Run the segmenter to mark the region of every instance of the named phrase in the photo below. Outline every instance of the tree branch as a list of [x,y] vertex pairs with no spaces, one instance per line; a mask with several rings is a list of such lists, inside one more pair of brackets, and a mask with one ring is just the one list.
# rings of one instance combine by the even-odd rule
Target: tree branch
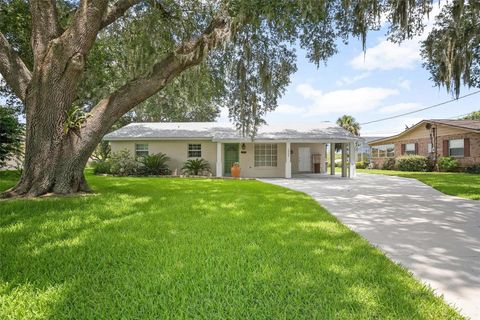
[[49,42],[59,36],[62,31],[58,19],[58,14],[56,6],[56,0],[30,0],[30,9],[32,20],[32,34],[31,36],[32,48],[35,57],[43,58],[45,52]]
[[0,74],[2,74],[7,83],[12,89],[20,100],[24,101],[26,96],[26,91],[29,83],[31,79],[31,73],[26,66],[15,50],[11,47],[7,40],[1,32],[0,35]]
[[104,28],[114,22],[125,14],[126,11],[133,6],[143,1],[144,0],[119,0],[112,6],[108,9],[102,20],[101,27],[102,28]]
[[160,61],[154,64],[151,71],[130,81],[99,102],[92,110],[82,134],[88,135],[101,133],[104,134],[109,127],[124,114],[162,89],[177,76],[191,67],[200,64],[210,51],[229,37],[231,30],[231,25],[229,17],[216,17],[202,34],[195,38],[182,44]]

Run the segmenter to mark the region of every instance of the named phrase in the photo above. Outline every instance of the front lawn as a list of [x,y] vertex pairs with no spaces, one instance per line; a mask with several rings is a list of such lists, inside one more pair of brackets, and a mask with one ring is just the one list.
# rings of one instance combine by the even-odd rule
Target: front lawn
[[[90,196],[28,200],[8,200],[0,202],[0,319],[281,319],[461,319],[459,315],[403,269],[390,261],[378,250],[344,226],[305,194],[250,180],[235,181],[231,180],[87,177],[96,193]],[[14,183],[13,176],[0,173],[1,187],[6,188]]]
[[474,200],[480,200],[480,175],[463,173],[424,172],[406,172],[400,171],[380,170],[358,169],[358,173],[371,173],[397,176],[416,179],[446,194]]

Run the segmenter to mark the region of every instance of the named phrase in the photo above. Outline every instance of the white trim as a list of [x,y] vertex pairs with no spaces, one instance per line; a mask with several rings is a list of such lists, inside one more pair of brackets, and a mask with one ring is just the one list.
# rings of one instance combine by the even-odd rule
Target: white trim
[[349,148],[349,161],[350,167],[349,174],[349,178],[354,178],[356,175],[356,150],[355,143],[350,143]]
[[217,142],[216,153],[216,177],[222,177],[223,172],[222,159],[222,144],[219,142]]
[[341,175],[344,179],[345,178],[348,176],[347,169],[347,144],[343,143],[342,144],[342,171]]
[[291,146],[290,142],[286,142],[286,146],[285,150],[286,154],[285,169],[285,178],[291,178]]

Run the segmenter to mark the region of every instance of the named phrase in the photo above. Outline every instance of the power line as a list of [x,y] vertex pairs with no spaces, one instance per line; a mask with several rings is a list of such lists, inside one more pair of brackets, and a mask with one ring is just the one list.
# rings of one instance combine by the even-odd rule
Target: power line
[[361,125],[365,125],[373,123],[375,123],[388,120],[393,119],[407,115],[408,115],[420,112],[426,110],[441,106],[470,96],[480,93],[480,90],[473,92],[459,97],[455,99],[453,99],[446,101],[433,105],[427,107],[412,111],[397,115],[389,117],[379,119],[359,124]]
[[464,114],[456,116],[451,117],[448,119],[455,119],[462,118],[471,114],[471,113],[476,111],[480,109],[480,108],[476,108],[474,111]]

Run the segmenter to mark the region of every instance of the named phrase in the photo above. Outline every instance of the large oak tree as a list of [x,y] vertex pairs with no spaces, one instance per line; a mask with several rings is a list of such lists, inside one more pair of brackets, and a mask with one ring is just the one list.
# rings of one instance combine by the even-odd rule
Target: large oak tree
[[[89,190],[83,172],[89,156],[113,124],[132,109],[160,92],[184,87],[185,101],[198,96],[202,102],[215,97],[228,106],[231,118],[245,134],[254,134],[265,113],[274,109],[289,80],[289,76],[295,71],[295,44],[306,49],[309,59],[318,65],[336,52],[338,40],[348,41],[349,36],[361,37],[364,44],[367,30],[378,29],[385,16],[393,39],[402,39],[422,32],[422,19],[430,10],[432,0],[292,0],[272,1],[250,0],[201,1],[185,0],[82,0],[78,1],[48,0],[0,0],[5,17],[18,16],[13,24],[0,22],[0,71],[6,84],[2,91],[12,93],[24,107],[26,119],[25,169],[18,184],[3,196],[37,196],[50,192],[63,194]],[[122,40],[109,48],[118,50],[113,54],[103,46],[118,37]],[[122,67],[129,70],[119,77],[114,76]],[[133,49],[134,53],[122,59],[122,54]],[[128,33],[136,28],[142,31]]]

